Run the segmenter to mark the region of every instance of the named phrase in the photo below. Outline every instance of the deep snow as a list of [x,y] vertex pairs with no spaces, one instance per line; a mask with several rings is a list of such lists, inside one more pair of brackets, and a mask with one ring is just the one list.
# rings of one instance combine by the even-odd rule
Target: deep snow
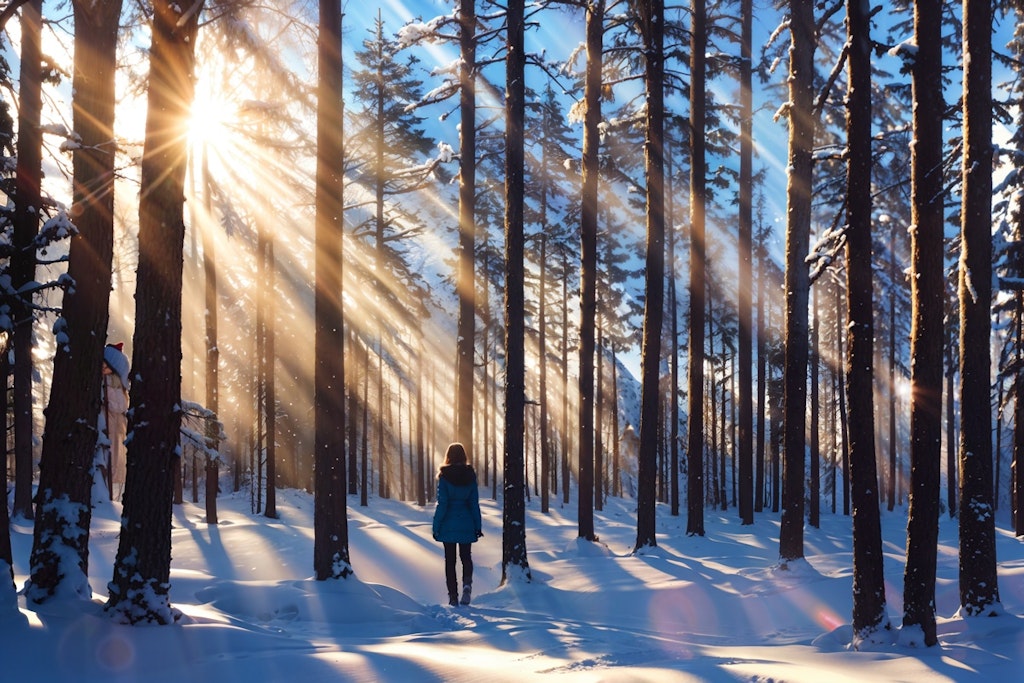
[[[102,683],[133,681],[180,683],[279,681],[650,681],[1010,681],[1019,679],[1024,645],[1024,551],[999,514],[998,549],[1002,616],[964,619],[958,613],[956,523],[943,515],[940,528],[938,605],[940,644],[930,649],[907,645],[914,633],[900,633],[906,509],[883,513],[888,609],[894,630],[866,650],[851,651],[851,519],[824,513],[821,529],[806,528],[806,561],[778,568],[778,514],[761,513],[752,527],[740,526],[735,512],[706,512],[706,537],[685,536],[685,515],[674,518],[658,507],[658,548],[634,556],[635,524],[632,500],[610,499],[595,520],[601,545],[578,540],[575,502],[542,515],[536,498],[528,504],[527,542],[532,583],[517,575],[501,587],[501,507],[483,499],[485,537],[474,546],[476,573],[472,606],[453,608],[446,606],[441,547],[430,539],[432,507],[374,498],[365,509],[349,497],[350,552],[356,579],[322,582],[312,580],[312,496],[286,489],[278,495],[279,520],[252,514],[246,492],[219,498],[220,525],[205,525],[203,507],[188,503],[174,508],[171,602],[183,615],[178,626],[129,626],[112,623],[102,609],[116,551],[120,506],[104,502],[94,510],[90,564],[91,602],[63,598],[30,608],[20,596],[20,614],[0,616],[0,669],[4,681]],[[25,583],[32,528],[23,519],[12,523],[17,587]]]

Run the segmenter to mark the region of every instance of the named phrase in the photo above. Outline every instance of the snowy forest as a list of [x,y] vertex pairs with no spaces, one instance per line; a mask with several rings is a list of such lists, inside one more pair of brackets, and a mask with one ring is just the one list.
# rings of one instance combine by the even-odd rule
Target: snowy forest
[[[98,425],[105,344],[121,341],[131,361],[126,481],[108,496],[124,507],[104,610],[124,624],[176,622],[170,586],[172,511],[186,499],[205,507],[204,524],[218,524],[218,496],[245,493],[252,513],[275,520],[281,491],[307,491],[314,501],[311,571],[318,581],[345,580],[360,568],[349,547],[349,509],[399,500],[429,506],[440,459],[451,441],[466,444],[485,496],[501,509],[501,582],[531,582],[527,506],[575,509],[579,538],[597,544],[603,532],[594,518],[613,499],[628,500],[638,555],[658,546],[657,510],[682,519],[687,537],[706,536],[705,516],[722,511],[746,526],[765,514],[778,518],[778,566],[804,559],[806,531],[827,516],[849,516],[853,543],[852,644],[889,629],[882,561],[882,511],[906,510],[902,627],[936,645],[936,563],[940,517],[955,518],[959,531],[959,600],[964,615],[993,614],[1000,605],[995,524],[1024,536],[1024,403],[1023,177],[1024,7],[1020,2],[720,1],[415,2],[353,7],[336,0],[10,1],[0,3],[0,187],[7,202],[0,216],[0,373],[4,378],[5,505],[0,506],[0,611],[68,596],[89,599],[90,530],[105,435]],[[33,526],[28,581],[16,587],[10,526],[19,521]]]

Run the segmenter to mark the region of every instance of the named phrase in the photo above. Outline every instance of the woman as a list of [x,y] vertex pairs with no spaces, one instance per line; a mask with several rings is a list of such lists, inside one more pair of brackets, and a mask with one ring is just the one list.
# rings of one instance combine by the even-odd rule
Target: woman
[[452,443],[447,450],[444,462],[438,473],[437,504],[433,520],[433,539],[444,544],[446,580],[450,605],[459,605],[456,565],[456,550],[461,560],[463,569],[463,591],[460,604],[466,605],[470,604],[473,567],[470,545],[483,535],[476,474],[469,464],[465,448],[461,443]]

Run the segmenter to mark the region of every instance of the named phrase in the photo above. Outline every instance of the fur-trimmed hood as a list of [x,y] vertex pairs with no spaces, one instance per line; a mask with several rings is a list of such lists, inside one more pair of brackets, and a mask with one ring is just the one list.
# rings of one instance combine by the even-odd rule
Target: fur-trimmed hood
[[464,464],[459,464],[455,465],[449,465],[441,467],[438,475],[439,479],[443,479],[454,486],[466,486],[472,484],[476,481],[476,476],[475,472],[471,466]]

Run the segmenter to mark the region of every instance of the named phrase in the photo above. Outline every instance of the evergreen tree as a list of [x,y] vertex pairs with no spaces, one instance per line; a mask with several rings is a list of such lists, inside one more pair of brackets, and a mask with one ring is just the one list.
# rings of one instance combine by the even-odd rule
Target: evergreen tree
[[[353,71],[353,99],[363,108],[355,114],[357,128],[350,137],[353,180],[363,191],[347,208],[347,212],[364,217],[355,221],[353,236],[361,241],[365,259],[351,259],[360,266],[355,276],[369,283],[360,303],[360,307],[372,313],[362,323],[376,363],[375,452],[378,458],[378,491],[383,498],[389,495],[389,464],[385,461],[387,425],[384,421],[387,365],[397,354],[392,348],[401,344],[401,329],[416,317],[411,313],[423,289],[420,279],[404,254],[402,242],[423,230],[423,220],[403,202],[403,197],[415,193],[434,181],[438,160],[428,162],[425,158],[433,144],[422,128],[423,118],[409,105],[420,101],[422,83],[415,75],[416,57],[400,60],[401,43],[384,35],[384,22],[378,15],[368,37],[354,55],[359,67]],[[371,396],[363,396],[363,410],[370,409]]]

